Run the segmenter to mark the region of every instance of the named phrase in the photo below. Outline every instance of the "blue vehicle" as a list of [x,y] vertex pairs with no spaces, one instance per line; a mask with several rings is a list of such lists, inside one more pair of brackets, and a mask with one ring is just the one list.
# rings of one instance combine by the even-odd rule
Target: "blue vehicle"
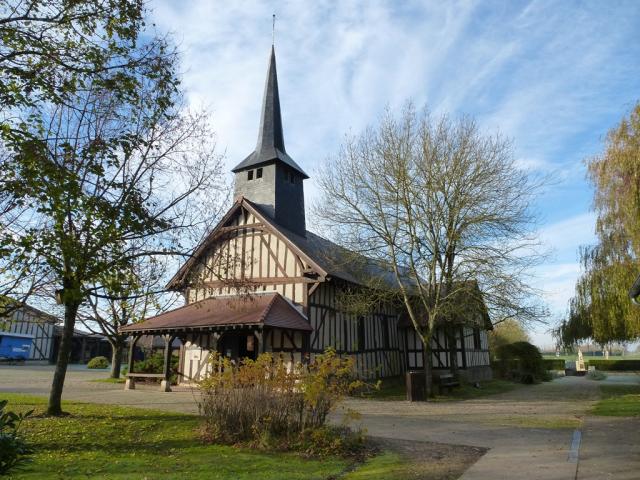
[[33,341],[33,336],[8,332],[0,332],[0,360],[17,361],[29,360],[31,348]]

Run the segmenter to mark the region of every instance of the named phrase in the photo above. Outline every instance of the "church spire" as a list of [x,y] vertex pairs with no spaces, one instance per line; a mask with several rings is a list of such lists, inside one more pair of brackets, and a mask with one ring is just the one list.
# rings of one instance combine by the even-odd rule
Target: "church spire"
[[285,148],[276,67],[275,50],[272,45],[263,99],[258,139],[255,150],[232,170],[235,174],[234,190],[235,198],[242,196],[252,202],[279,225],[300,236],[306,236],[306,229],[303,181],[309,177],[286,152]]
[[278,150],[283,153],[286,153],[284,142],[277,76],[276,66],[275,51],[274,46],[272,46],[263,99],[260,125],[256,150],[257,152],[273,150]]
[[275,49],[272,45],[262,104],[260,124],[256,149],[231,171],[235,173],[268,162],[279,160],[300,173],[305,179],[309,177],[286,152],[285,148],[278,85],[276,66]]

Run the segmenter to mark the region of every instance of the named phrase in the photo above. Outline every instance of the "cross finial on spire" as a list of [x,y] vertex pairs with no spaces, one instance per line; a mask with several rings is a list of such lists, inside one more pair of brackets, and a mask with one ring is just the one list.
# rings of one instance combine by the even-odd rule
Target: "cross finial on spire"
[[276,17],[275,12],[272,17],[272,46],[275,46],[275,23]]

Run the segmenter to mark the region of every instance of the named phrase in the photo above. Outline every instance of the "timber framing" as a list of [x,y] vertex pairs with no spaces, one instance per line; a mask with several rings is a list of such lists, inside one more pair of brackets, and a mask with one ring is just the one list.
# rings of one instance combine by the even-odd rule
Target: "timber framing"
[[[216,226],[199,245],[189,258],[167,284],[167,288],[171,290],[182,290],[186,285],[188,274],[215,244],[215,242],[227,234],[241,231],[254,230],[262,233],[267,232],[277,237],[302,260],[310,266],[305,273],[312,276],[317,276],[320,282],[329,274],[303,251],[283,234],[275,223],[262,214],[247,198],[240,197]],[[260,221],[249,224],[229,225],[231,219],[240,211],[250,213]],[[269,248],[271,255],[273,251]]]

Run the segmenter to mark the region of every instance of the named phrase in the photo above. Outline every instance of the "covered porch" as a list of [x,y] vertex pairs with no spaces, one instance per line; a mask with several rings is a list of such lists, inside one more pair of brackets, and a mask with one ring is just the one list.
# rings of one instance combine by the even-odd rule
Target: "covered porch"
[[[216,352],[238,362],[243,358],[256,358],[261,352],[275,352],[289,356],[292,362],[303,361],[309,349],[309,335],[312,329],[307,318],[300,308],[276,292],[240,296],[225,296],[209,298],[147,319],[142,322],[122,327],[121,331],[132,336],[130,344],[129,369],[124,390],[134,389],[136,379],[153,378],[161,380],[160,391],[171,392],[171,371],[172,343],[177,338],[181,340],[178,374],[178,383],[194,383],[207,375],[209,353]],[[163,373],[153,374],[136,372],[132,354],[140,338],[146,335],[161,336],[165,341]]]

